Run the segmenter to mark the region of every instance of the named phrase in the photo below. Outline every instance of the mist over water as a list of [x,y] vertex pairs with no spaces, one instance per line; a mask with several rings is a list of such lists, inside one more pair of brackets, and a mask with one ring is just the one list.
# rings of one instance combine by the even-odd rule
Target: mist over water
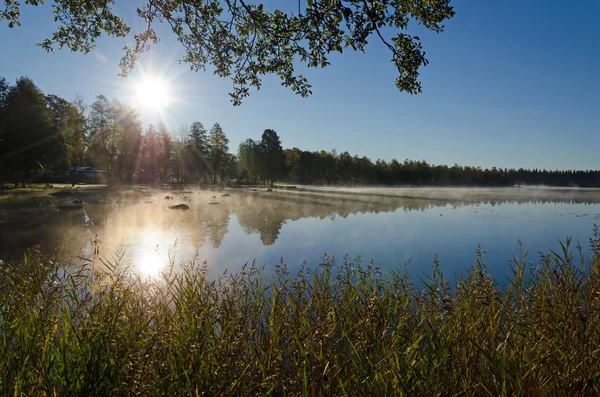
[[[340,260],[347,256],[353,260],[360,256],[363,263],[372,261],[384,269],[399,266],[410,261],[410,274],[416,278],[430,270],[435,254],[439,256],[441,268],[448,276],[464,272],[473,262],[478,244],[486,251],[485,262],[500,279],[509,271],[509,259],[516,249],[518,239],[530,251],[529,259],[537,263],[540,251],[558,247],[558,240],[570,236],[586,245],[596,222],[600,225],[600,189],[518,188],[320,188],[300,187],[269,190],[265,188],[228,189],[213,191],[194,188],[182,191],[158,190],[143,187],[109,191],[96,188],[82,189],[73,196],[56,197],[41,193],[3,198],[0,202],[0,257],[18,256],[27,247],[41,243],[41,250],[50,251],[62,243],[65,256],[90,256],[96,242],[103,257],[112,258],[114,253],[123,253],[123,259],[150,276],[166,265],[170,250],[176,242],[176,262],[193,258],[207,262],[209,270],[216,276],[226,270],[237,271],[246,263],[254,261],[268,270],[282,258],[291,269],[296,270],[305,262],[308,267],[317,266],[326,253]],[[166,208],[175,204],[187,204],[190,210],[179,211]],[[75,200],[83,200],[82,208],[65,208]]]

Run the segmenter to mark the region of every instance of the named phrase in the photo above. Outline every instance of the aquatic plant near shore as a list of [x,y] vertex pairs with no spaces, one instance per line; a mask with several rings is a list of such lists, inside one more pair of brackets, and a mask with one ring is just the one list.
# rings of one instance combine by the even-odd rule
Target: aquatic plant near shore
[[65,267],[57,260],[31,251],[20,261],[0,265],[0,394],[5,395],[201,395],[307,394],[394,395],[579,395],[600,393],[600,240],[597,232],[592,240],[592,251],[589,256],[576,246],[574,256],[569,238],[562,245],[562,252],[548,252],[537,266],[530,265],[522,248],[512,262],[511,282],[501,289],[486,268],[481,250],[472,268],[451,285],[435,264],[430,277],[413,284],[403,268],[382,275],[377,267],[348,261],[339,264],[327,256],[316,269],[303,268],[293,275],[282,262],[270,276],[253,264],[234,274],[226,273],[216,281],[208,277],[207,266],[194,259],[175,270],[172,263],[158,279],[145,279],[121,264],[108,262],[106,272],[93,271],[90,263],[82,268]]

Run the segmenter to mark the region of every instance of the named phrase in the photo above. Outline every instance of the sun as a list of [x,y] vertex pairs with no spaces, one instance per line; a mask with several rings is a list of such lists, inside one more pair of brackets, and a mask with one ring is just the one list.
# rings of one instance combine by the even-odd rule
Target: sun
[[167,83],[162,79],[158,77],[148,76],[144,76],[142,80],[136,85],[136,93],[139,103],[145,107],[154,110],[160,110],[169,106],[170,100],[170,95]]

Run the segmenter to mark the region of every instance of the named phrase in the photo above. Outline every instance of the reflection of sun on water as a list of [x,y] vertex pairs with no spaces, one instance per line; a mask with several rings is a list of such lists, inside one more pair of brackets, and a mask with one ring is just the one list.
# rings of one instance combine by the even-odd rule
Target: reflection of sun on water
[[137,265],[142,275],[149,276],[156,276],[163,269],[164,265],[163,261],[158,253],[159,252],[148,252],[142,254],[137,260]]
[[161,270],[166,266],[167,259],[160,253],[157,243],[160,239],[160,236],[155,232],[146,232],[144,235],[137,249],[138,255],[135,255],[135,264],[142,275],[152,277],[158,275]]

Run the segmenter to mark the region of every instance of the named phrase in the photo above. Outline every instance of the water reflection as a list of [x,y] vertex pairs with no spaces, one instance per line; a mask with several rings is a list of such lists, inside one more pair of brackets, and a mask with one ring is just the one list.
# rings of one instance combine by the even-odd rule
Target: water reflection
[[[253,189],[218,191],[195,190],[171,192],[139,188],[114,191],[85,191],[76,196],[54,197],[20,198],[16,201],[5,200],[0,203],[0,257],[20,255],[25,248],[39,243],[46,252],[63,243],[67,255],[90,254],[94,239],[100,242],[104,252],[116,250],[123,245],[128,247],[129,258],[140,265],[141,272],[151,275],[159,271],[168,251],[168,246],[176,242],[188,255],[209,245],[211,249],[204,252],[207,256],[220,252],[220,259],[233,260],[231,252],[225,257],[222,251],[246,250],[241,237],[235,237],[239,243],[220,249],[226,236],[239,231],[248,236],[258,235],[262,247],[271,247],[277,242],[286,223],[303,227],[300,220],[314,220],[318,222],[338,222],[353,215],[362,215],[349,230],[335,229],[336,236],[319,236],[344,251],[344,244],[365,232],[375,221],[363,214],[380,214],[426,212],[430,215],[453,217],[453,230],[464,224],[480,227],[483,239],[486,225],[474,224],[476,217],[483,217],[487,220],[524,217],[550,219],[554,216],[588,216],[593,221],[600,222],[600,211],[596,205],[600,202],[599,190],[583,189],[439,189],[365,190],[360,194],[333,190],[307,191],[303,189],[268,192],[263,189]],[[426,217],[412,218],[410,228],[399,228],[400,218],[385,215],[385,222],[396,224],[395,228],[369,231],[383,234],[371,246],[381,244],[380,250],[392,252],[395,237],[401,233],[406,238],[411,233],[417,235],[419,226],[427,224]],[[556,214],[532,213],[531,209],[547,203],[563,205]],[[317,224],[311,223],[310,227],[298,233],[300,239],[316,238]],[[56,209],[68,205],[75,200],[84,200],[83,208],[67,211]],[[168,210],[168,205],[184,203],[191,208],[187,211]],[[578,207],[577,214],[566,211],[572,205],[590,205],[589,214]],[[286,250],[293,252],[298,241],[284,241]],[[445,227],[442,218],[431,220],[431,225]],[[507,210],[494,212],[494,208],[503,206]],[[467,211],[446,212],[449,209],[466,209]],[[165,200],[166,194],[172,196],[173,200]],[[517,210],[522,205],[525,211]],[[514,235],[514,241],[521,236]],[[436,233],[428,231],[428,236]]]

